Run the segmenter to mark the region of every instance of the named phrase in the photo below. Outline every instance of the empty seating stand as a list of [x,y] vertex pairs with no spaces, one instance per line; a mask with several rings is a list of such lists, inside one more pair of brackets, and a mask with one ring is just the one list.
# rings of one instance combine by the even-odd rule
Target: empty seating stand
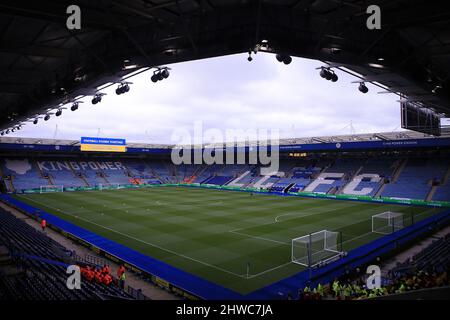
[[[343,193],[360,195],[363,190],[371,190],[361,195],[428,200],[450,201],[450,180],[448,172],[450,163],[445,157],[435,158],[414,158],[406,159],[394,156],[361,158],[348,157],[298,160],[281,159],[278,172],[269,177],[261,175],[263,167],[259,165],[187,164],[175,165],[169,160],[154,160],[133,158],[57,157],[46,156],[33,158],[0,158],[0,167],[7,192],[21,192],[27,189],[37,189],[41,186],[50,185],[72,187],[105,185],[180,183],[192,183],[235,186],[244,188],[249,187],[294,192],[305,191],[326,194],[338,194]],[[343,175],[336,178],[328,176],[323,179],[334,180],[330,183],[313,184],[323,173]],[[346,189],[347,184],[356,182],[358,184]],[[363,174],[371,176],[361,178]]]
[[435,272],[438,273],[444,272],[450,267],[450,234],[447,234],[446,236],[433,242],[427,247],[415,255],[410,259],[401,264],[397,265],[398,266],[391,271],[395,276],[400,276],[404,274],[413,274],[419,271],[425,271],[431,273]]
[[382,195],[386,197],[417,199],[424,200],[427,196],[431,189],[431,181],[441,179],[445,174],[448,168],[448,162],[431,159],[413,158],[412,159],[408,159],[406,164],[397,180],[397,181],[387,184]]
[[67,278],[66,265],[75,263],[71,257],[71,252],[61,245],[16,217],[0,208],[0,248],[7,248],[11,257],[15,272],[13,274],[5,272],[0,262],[0,299],[17,300],[70,300],[103,299],[107,297],[117,299],[133,299],[128,293],[114,285],[107,286],[98,283],[85,281],[81,281],[81,290],[69,290],[66,285]]

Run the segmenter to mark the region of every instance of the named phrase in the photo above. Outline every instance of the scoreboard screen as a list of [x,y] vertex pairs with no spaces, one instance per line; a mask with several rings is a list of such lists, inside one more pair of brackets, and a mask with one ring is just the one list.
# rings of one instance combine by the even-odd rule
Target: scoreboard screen
[[439,115],[435,112],[429,109],[419,107],[415,105],[411,104],[407,102],[403,102],[401,105],[401,124],[402,128],[437,136],[441,136],[441,119]]
[[126,152],[126,140],[124,139],[107,138],[87,137],[82,137],[80,141],[81,147],[81,151],[114,152]]

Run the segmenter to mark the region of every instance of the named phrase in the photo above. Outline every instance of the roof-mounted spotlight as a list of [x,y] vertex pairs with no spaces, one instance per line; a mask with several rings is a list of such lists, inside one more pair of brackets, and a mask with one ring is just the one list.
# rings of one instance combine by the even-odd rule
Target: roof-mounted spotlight
[[252,53],[251,49],[248,53],[248,58],[247,59],[250,63],[253,59],[252,57]]
[[92,100],[91,103],[94,105],[100,102],[101,102],[103,94],[104,96],[105,94],[103,93],[99,93],[95,95]]
[[325,79],[334,82],[338,81],[338,77],[336,73],[329,68],[325,67],[321,67],[320,76]]
[[[127,85],[131,82],[121,82],[118,87],[115,91],[117,95],[119,95],[128,92],[130,89],[129,85]],[[101,101],[97,101],[97,103],[99,102]]]
[[279,53],[275,55],[277,56],[276,57],[277,61],[281,63],[281,62],[285,64],[285,65],[289,65],[292,61],[292,57],[289,55],[283,53]]
[[1,133],[0,131],[0,135],[3,136],[4,136],[5,133],[2,131]]
[[71,111],[76,111],[77,110],[79,106],[78,102],[74,102],[71,107],[71,109],[70,107]]
[[13,128],[12,127],[11,132],[15,132],[15,128]]
[[94,105],[100,102],[101,101],[101,97],[94,96],[92,100],[91,101],[92,104]]
[[8,128],[5,133],[8,134],[10,133],[10,130]]
[[329,73],[328,69],[324,67],[322,67],[320,72],[320,76],[323,78],[326,78],[328,73]]
[[38,122],[38,118],[36,118],[33,120],[33,124],[35,124],[35,126]]
[[156,70],[154,72],[151,78],[151,81],[155,83],[164,79],[166,79],[168,78],[170,74],[169,70],[171,70],[167,67],[162,67],[164,68],[159,68]]
[[333,72],[332,75],[331,81],[333,82],[337,82],[338,81],[338,77],[336,73]]
[[368,92],[369,90],[365,84],[364,82],[360,82],[358,89],[360,92],[364,93],[364,94]]
[[44,118],[44,121],[48,121],[50,119],[50,115],[48,114],[46,114]]
[[59,117],[59,115],[60,117],[62,113],[62,109],[58,109],[55,114],[55,116]]

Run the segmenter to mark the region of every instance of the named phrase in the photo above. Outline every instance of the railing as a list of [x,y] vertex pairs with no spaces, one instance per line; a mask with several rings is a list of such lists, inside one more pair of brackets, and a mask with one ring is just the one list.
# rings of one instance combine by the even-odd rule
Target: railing
[[92,264],[97,266],[101,266],[101,267],[107,264],[107,260],[94,256],[87,254],[85,254],[84,261],[85,262],[92,265]]
[[125,291],[135,299],[138,300],[151,300],[151,299],[143,294],[141,289],[134,289],[133,287],[127,286]]
[[430,288],[408,291],[403,293],[393,294],[374,298],[370,299],[379,300],[447,300],[450,296],[450,286],[445,286],[447,287],[442,287]]

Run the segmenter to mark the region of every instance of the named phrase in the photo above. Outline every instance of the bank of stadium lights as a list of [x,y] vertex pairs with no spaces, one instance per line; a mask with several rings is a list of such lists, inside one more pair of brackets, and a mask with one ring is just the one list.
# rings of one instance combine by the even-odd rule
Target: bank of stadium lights
[[[129,92],[130,88],[128,84],[129,83],[120,83],[116,90],[115,91],[116,94],[119,95],[123,94],[124,93]],[[99,102],[98,100],[97,102]]]
[[168,78],[170,74],[169,69],[168,67],[165,67],[161,68],[156,69],[153,74],[151,77],[151,81],[155,83],[159,81],[161,81]]
[[[39,121],[39,118],[43,118],[44,122],[50,120],[51,115],[53,114],[57,117],[62,116],[62,110],[67,108],[62,107],[58,107],[55,113],[48,112],[41,116],[37,115],[27,120],[27,122],[31,122],[35,125],[37,125]],[[169,72],[170,68],[166,67],[158,67],[156,71],[153,72],[152,81],[155,82],[160,81],[169,77],[170,73]],[[119,95],[128,92],[130,88],[129,84],[132,84],[132,82],[122,81],[116,90],[116,94]],[[107,95],[104,93],[96,93],[91,101],[94,105],[102,101],[102,95]],[[1,136],[14,132],[21,129],[21,125],[17,127],[9,128],[0,132]],[[76,111],[79,107],[79,103],[83,103],[83,101],[74,101],[69,109],[72,111]],[[52,90],[52,93],[65,92],[65,89],[61,87],[62,88],[56,88]],[[14,121],[16,114],[13,113],[7,116],[8,120]],[[48,111],[52,110],[50,108]],[[63,102],[67,103],[68,101]]]
[[289,55],[283,53],[279,53],[275,55],[278,62],[283,63],[286,65],[289,65],[292,61],[292,57]]
[[22,126],[22,124],[20,124],[14,127],[10,128],[9,128],[6,130],[4,130],[0,132],[0,136],[4,136],[6,134],[13,133],[13,132],[21,130]]
[[325,67],[321,67],[320,76],[325,79],[333,82],[337,82],[338,81],[338,77],[336,73],[329,68]]
[[11,129],[11,132],[13,132],[21,130],[22,126],[20,125],[16,126]]

